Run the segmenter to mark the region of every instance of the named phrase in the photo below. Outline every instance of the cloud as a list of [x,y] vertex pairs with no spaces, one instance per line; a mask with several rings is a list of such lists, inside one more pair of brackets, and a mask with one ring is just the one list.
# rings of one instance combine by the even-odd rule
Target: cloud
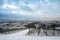
[[0,12],[7,13],[11,13],[19,15],[23,15],[32,17],[36,18],[35,17],[39,18],[42,17],[51,17],[49,16],[54,17],[56,17],[54,16],[60,17],[59,14],[60,16],[60,10],[59,12],[60,8],[60,2],[59,4],[60,1],[56,0],[51,1],[53,0],[7,0],[9,1],[5,0],[4,1],[4,2],[0,7]]
[[10,8],[8,9],[17,9],[18,7],[12,4],[4,4],[0,7],[4,9]]
[[35,4],[31,4],[31,3],[26,6],[32,9],[32,10],[36,8],[37,6]]

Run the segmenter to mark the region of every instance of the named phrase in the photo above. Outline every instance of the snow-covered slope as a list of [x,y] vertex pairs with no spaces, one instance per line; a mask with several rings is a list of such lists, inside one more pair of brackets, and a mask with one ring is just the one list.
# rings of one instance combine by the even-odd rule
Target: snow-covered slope
[[29,30],[27,28],[26,30],[19,32],[13,34],[1,35],[0,36],[0,40],[60,40],[60,37],[56,36],[55,37],[51,36],[29,36],[24,34],[27,34]]

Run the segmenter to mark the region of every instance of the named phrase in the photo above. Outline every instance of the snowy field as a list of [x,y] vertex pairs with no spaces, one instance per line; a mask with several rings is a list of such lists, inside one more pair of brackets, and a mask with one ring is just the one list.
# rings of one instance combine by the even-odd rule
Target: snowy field
[[1,35],[0,36],[0,40],[60,40],[60,36],[31,36],[25,35],[28,33],[29,29],[26,29],[26,30],[19,32],[11,34]]

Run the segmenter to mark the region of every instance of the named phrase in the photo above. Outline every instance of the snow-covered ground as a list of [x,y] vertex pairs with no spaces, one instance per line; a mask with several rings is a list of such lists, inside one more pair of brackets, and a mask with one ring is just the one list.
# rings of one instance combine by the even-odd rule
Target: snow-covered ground
[[58,36],[31,36],[25,35],[28,33],[29,29],[26,29],[26,30],[19,32],[11,34],[4,35],[0,35],[0,40],[60,40],[60,37]]

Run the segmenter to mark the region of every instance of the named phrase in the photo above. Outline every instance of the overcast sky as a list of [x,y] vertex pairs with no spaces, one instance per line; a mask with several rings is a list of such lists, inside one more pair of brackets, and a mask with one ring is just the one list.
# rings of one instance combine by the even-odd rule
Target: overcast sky
[[[34,18],[47,17],[60,17],[60,0],[0,0],[0,13],[4,14],[12,14],[20,16],[28,16],[25,18],[30,17]],[[10,15],[10,16],[11,16],[12,15]]]

